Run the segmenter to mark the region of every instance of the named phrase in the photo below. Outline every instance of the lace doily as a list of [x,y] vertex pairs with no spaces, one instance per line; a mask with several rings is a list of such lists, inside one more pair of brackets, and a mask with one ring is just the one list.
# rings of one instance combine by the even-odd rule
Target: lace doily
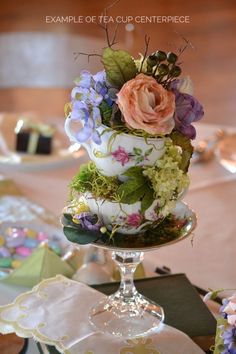
[[66,354],[102,354],[106,353],[115,354],[181,354],[185,353],[198,354],[203,354],[203,351],[185,334],[171,327],[164,325],[155,333],[148,337],[129,339],[121,338],[113,336],[96,331],[88,321],[88,314],[92,305],[101,299],[104,295],[84,284],[70,280],[60,275],[53,278],[44,280],[30,291],[20,295],[16,299],[12,304],[0,307],[0,332],[4,334],[15,332],[18,336],[28,338],[32,337],[37,341],[55,346],[59,352]]

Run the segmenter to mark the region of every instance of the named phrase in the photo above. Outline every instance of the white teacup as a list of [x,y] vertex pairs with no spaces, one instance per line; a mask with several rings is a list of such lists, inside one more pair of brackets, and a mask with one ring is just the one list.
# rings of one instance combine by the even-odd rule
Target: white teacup
[[[83,143],[81,144],[87,151],[91,160],[95,163],[97,167],[103,175],[110,176],[122,175],[126,170],[133,166],[154,165],[157,159],[161,158],[165,151],[164,138],[147,138],[147,139],[133,135],[119,132],[103,125],[97,128],[97,130],[102,137],[102,141],[101,145],[97,145],[91,139],[89,143]],[[65,124],[65,129],[66,133],[72,142],[78,143],[75,132],[73,131],[70,117],[67,117]]]
[[85,195],[81,196],[79,200],[84,203],[87,204],[91,212],[99,216],[103,221],[105,225],[109,228],[116,226],[118,232],[126,234],[138,234],[146,226],[151,224],[159,218],[159,217],[156,213],[155,209],[157,205],[157,201],[154,201],[152,205],[147,209],[144,215],[144,219],[140,212],[141,208],[141,202],[137,202],[130,205],[104,199],[100,198],[94,199],[90,193],[86,193]]

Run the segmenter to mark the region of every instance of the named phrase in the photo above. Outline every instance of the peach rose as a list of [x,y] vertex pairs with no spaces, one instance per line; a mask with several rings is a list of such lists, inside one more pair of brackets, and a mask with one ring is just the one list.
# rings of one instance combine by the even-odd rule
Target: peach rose
[[141,73],[131,80],[125,83],[117,95],[117,103],[124,117],[124,119],[128,128],[141,129],[151,134],[169,134],[173,129],[175,124],[173,116],[175,109],[175,97],[173,93],[165,89],[162,85],[158,84],[154,78]]

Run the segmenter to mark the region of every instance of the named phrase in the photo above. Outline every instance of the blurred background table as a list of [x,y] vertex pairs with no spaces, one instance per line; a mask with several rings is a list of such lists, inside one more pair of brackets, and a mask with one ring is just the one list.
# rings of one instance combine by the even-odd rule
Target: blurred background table
[[[104,33],[92,24],[58,23],[47,24],[45,20],[46,15],[73,16],[100,15],[108,1],[92,1],[65,0],[33,2],[29,0],[15,1],[1,3],[0,40],[0,111],[5,116],[4,123],[12,133],[12,120],[6,119],[6,115],[23,114],[33,112],[41,119],[48,122],[52,120],[56,121],[63,136],[63,108],[65,103],[69,101],[69,94],[75,78],[84,67],[94,72],[100,69],[99,60],[91,60],[89,64],[86,57],[81,57],[75,61],[73,53],[82,50],[88,52],[99,52],[104,45]],[[190,75],[194,82],[196,96],[205,108],[205,124],[198,124],[198,140],[211,136],[221,124],[226,130],[235,124],[235,55],[236,5],[234,0],[201,0],[193,2],[186,0],[173,0],[165,1],[147,0],[137,5],[137,0],[121,1],[111,11],[112,16],[163,15],[185,15],[190,17],[190,24],[135,24],[132,31],[127,30],[126,23],[119,28],[119,44],[136,56],[144,49],[144,34],[151,35],[150,51],[158,49],[175,50],[180,44],[182,35],[192,42],[195,49],[186,52],[184,58],[184,75]],[[148,273],[152,275],[156,267],[168,266],[174,272],[185,272],[193,284],[206,288],[235,288],[235,265],[236,231],[235,221],[236,175],[226,171],[218,162],[216,158],[208,162],[193,165],[190,170],[191,184],[189,192],[184,199],[198,214],[198,226],[195,232],[193,247],[189,240],[163,249],[145,256],[145,265]],[[0,175],[11,178],[26,197],[38,203],[59,217],[68,195],[67,185],[78,169],[80,164],[86,161],[86,154],[77,160],[71,160],[54,168],[50,166],[38,168],[33,171],[21,171],[0,165]],[[6,286],[0,290],[0,304],[9,303],[22,289]],[[34,348],[30,353],[38,352]]]

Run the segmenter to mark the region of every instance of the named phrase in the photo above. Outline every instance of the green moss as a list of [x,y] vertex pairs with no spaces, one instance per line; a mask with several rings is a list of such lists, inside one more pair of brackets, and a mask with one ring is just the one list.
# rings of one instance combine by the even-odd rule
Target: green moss
[[117,177],[111,177],[103,176],[96,167],[93,162],[88,162],[90,163],[81,165],[80,169],[77,175],[75,175],[70,184],[71,195],[73,198],[74,192],[82,193],[89,192],[96,198],[102,197],[108,199],[115,199],[117,190],[120,184],[120,183]]

